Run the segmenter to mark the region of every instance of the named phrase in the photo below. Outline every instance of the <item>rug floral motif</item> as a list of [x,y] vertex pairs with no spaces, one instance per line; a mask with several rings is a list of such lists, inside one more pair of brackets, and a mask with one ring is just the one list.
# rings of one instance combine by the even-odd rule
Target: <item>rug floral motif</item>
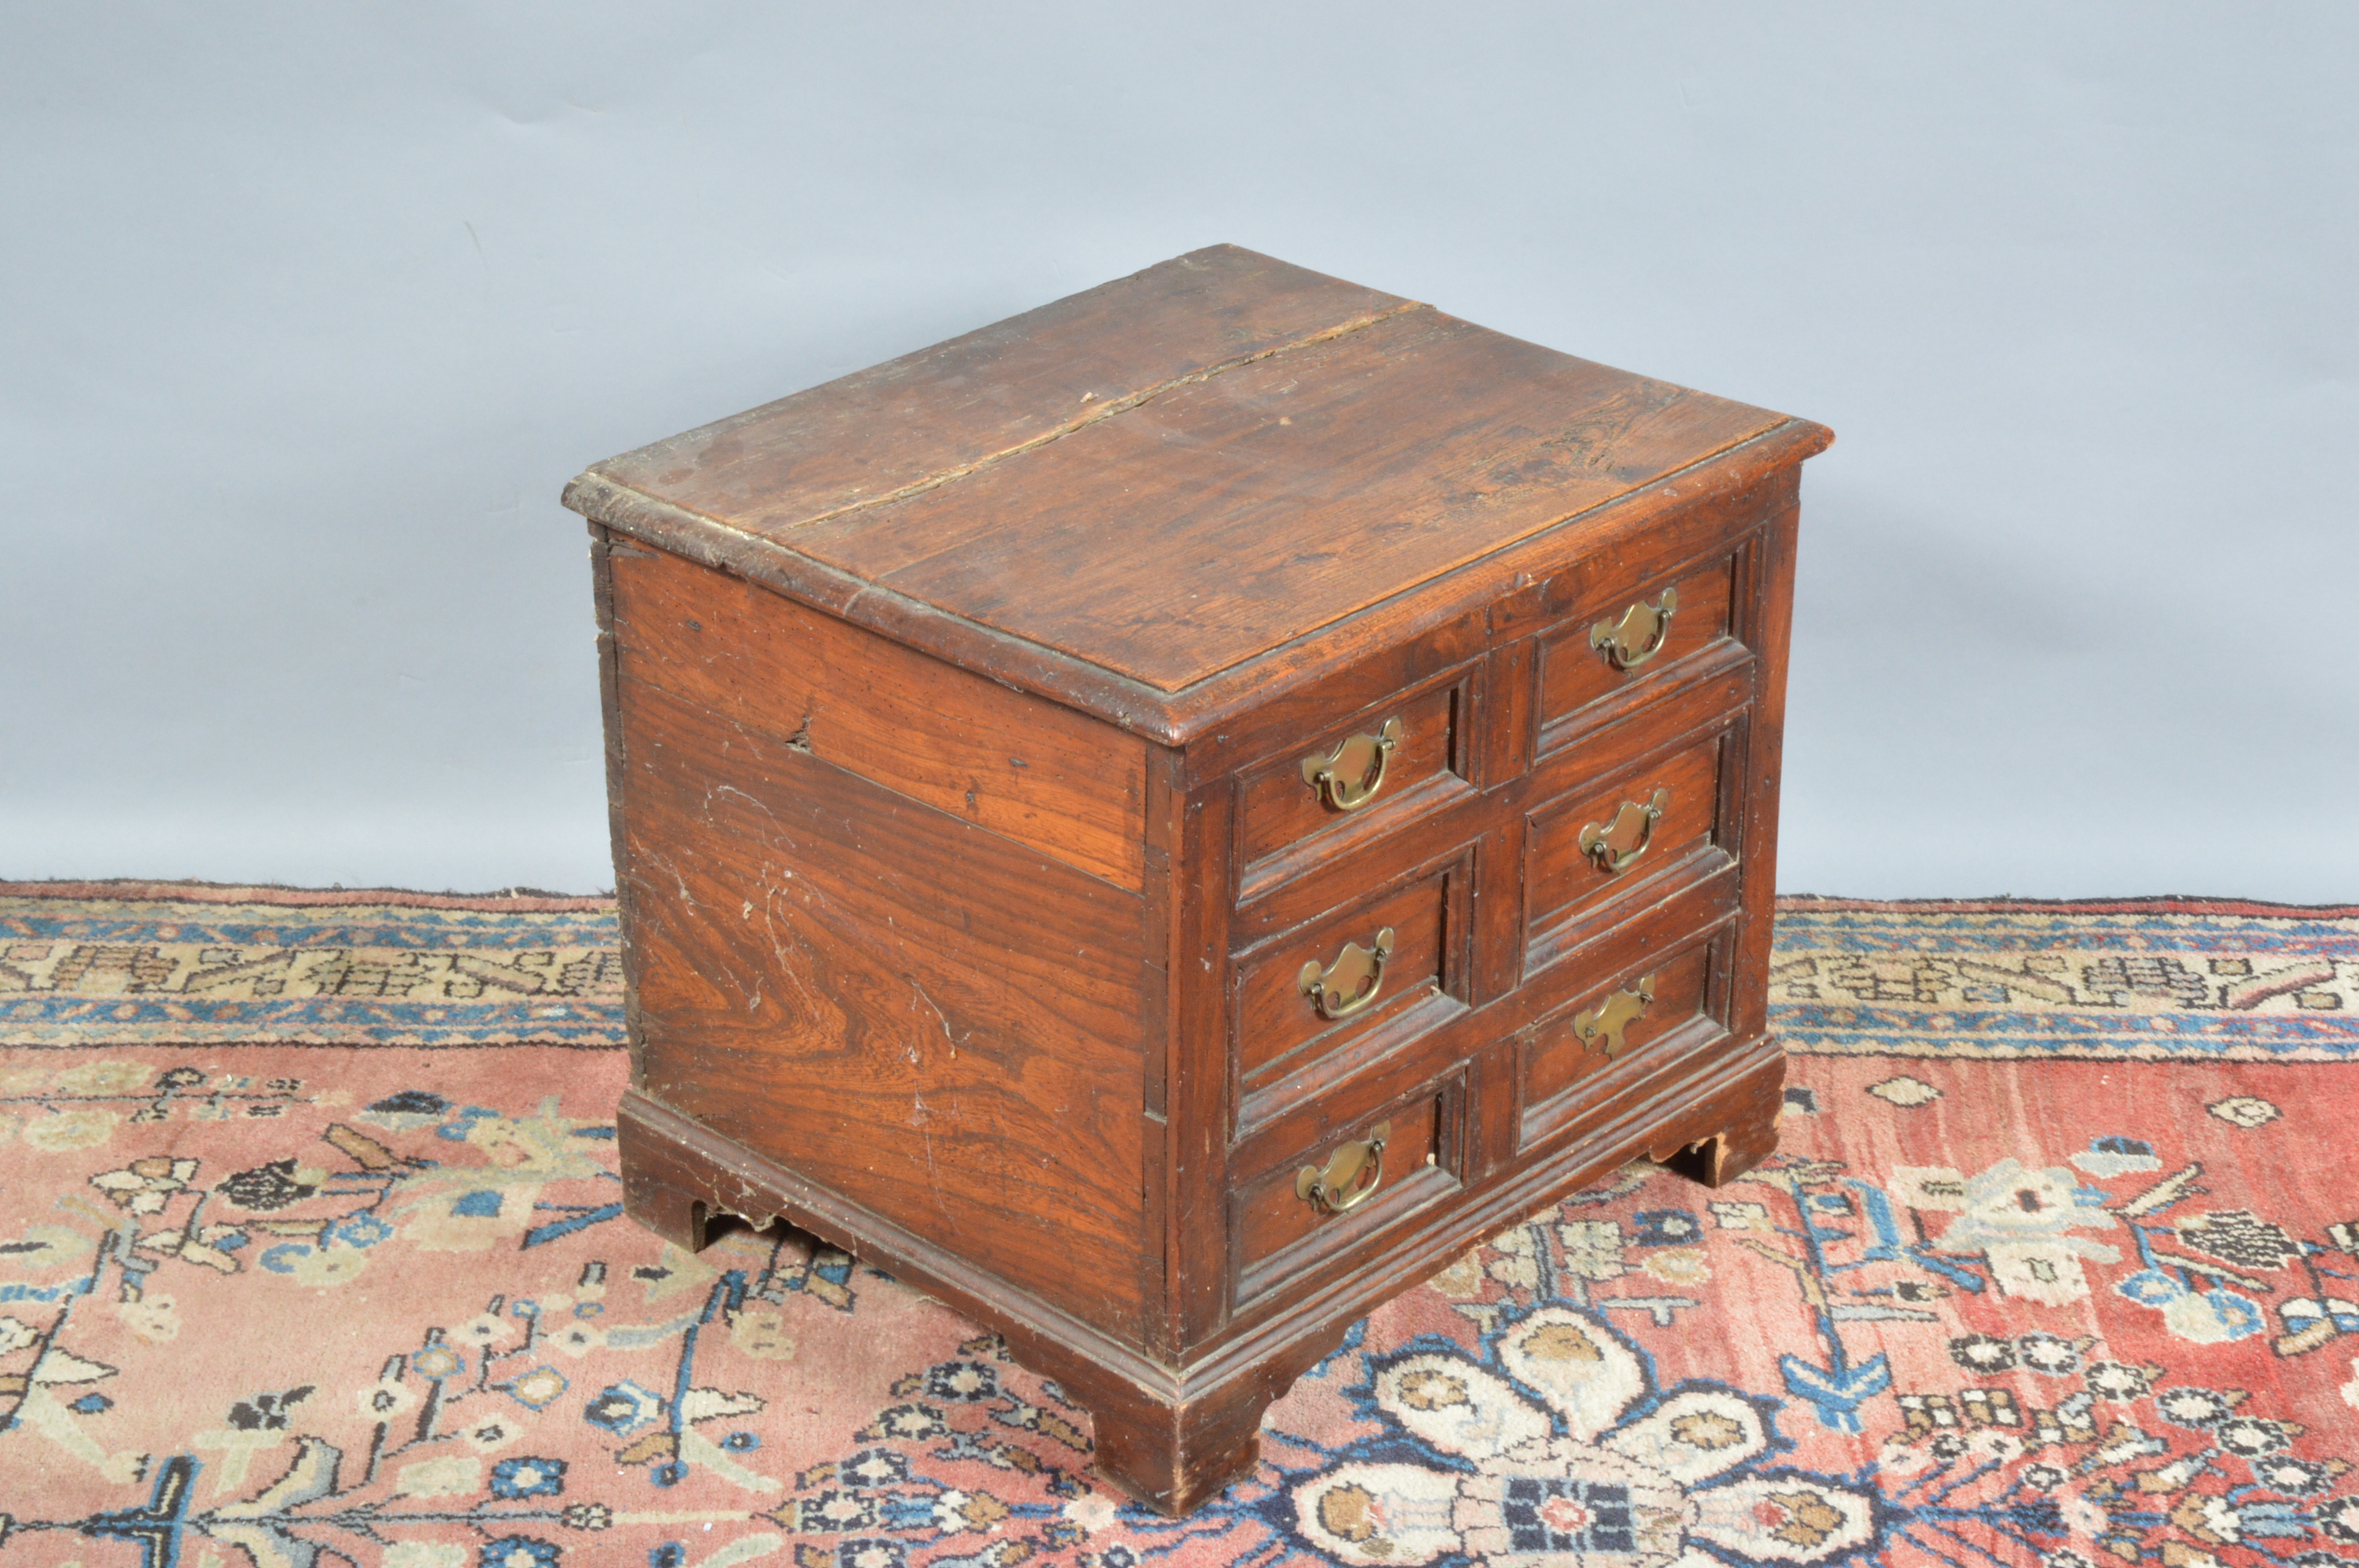
[[1636,1568],[1874,1563],[1946,1568],[2317,1567],[2359,1556],[2359,913],[2219,903],[1901,905],[1789,900],[1781,912],[1776,1016],[1794,1054],[1780,1154],[1716,1193],[1640,1163],[1477,1249],[1352,1329],[1343,1347],[1270,1410],[1257,1473],[1186,1521],[1145,1513],[1094,1477],[1087,1416],[976,1328],[885,1276],[791,1233],[735,1233],[689,1257],[621,1217],[610,1114],[624,1077],[611,912],[597,902],[0,883],[0,1564],[704,1568],[758,1562],[834,1568],[1545,1563]]

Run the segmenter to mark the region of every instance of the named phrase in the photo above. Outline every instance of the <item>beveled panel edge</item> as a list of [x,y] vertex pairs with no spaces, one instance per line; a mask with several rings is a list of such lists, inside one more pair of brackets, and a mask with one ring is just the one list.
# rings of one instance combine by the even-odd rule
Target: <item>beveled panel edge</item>
[[[1741,881],[1745,872],[1746,842],[1741,811],[1732,821],[1732,807],[1742,806],[1745,760],[1756,710],[1752,688],[1756,665],[1749,653],[1744,658],[1649,705],[1659,710],[1677,703],[1702,711],[1657,737],[1635,727],[1636,715],[1625,715],[1620,724],[1585,732],[1603,736],[1620,729],[1642,742],[1624,753],[1607,755],[1582,767],[1565,752],[1536,764],[1517,804],[1524,824],[1525,882],[1519,913],[1522,983],[1526,984],[1580,950],[1696,888],[1728,879],[1731,902],[1741,903]],[[1553,919],[1533,914],[1529,880],[1530,838],[1542,819],[1566,813],[1587,792],[1620,774],[1635,776],[1709,740],[1723,748],[1716,766],[1712,842],[1679,860],[1661,862],[1615,894],[1588,903]],[[1742,676],[1745,691],[1714,694],[1714,685],[1734,686],[1733,671]]]
[[1332,1216],[1299,1238],[1249,1263],[1244,1256],[1244,1205],[1249,1196],[1266,1183],[1284,1180],[1287,1166],[1313,1157],[1326,1145],[1318,1143],[1270,1169],[1232,1184],[1227,1199],[1229,1302],[1233,1312],[1244,1310],[1303,1276],[1412,1222],[1468,1190],[1463,1173],[1466,1152],[1464,1126],[1470,1090],[1467,1064],[1458,1063],[1443,1075],[1362,1111],[1352,1119],[1356,1125],[1397,1118],[1423,1104],[1432,1104],[1435,1135],[1431,1163],[1421,1162],[1404,1174],[1392,1191],[1389,1209],[1372,1200],[1357,1225],[1351,1215]]
[[1620,773],[1640,770],[1746,721],[1756,704],[1760,661],[1749,652],[1698,674],[1697,678],[1658,694],[1640,708],[1615,713],[1613,722],[1587,728],[1576,738],[1592,743],[1588,751],[1575,754],[1568,745],[1535,757],[1521,795],[1527,813],[1536,818]]
[[1625,599],[1644,598],[1648,591],[1675,586],[1679,580],[1697,575],[1727,560],[1731,567],[1733,609],[1734,599],[1734,557],[1767,527],[1766,521],[1730,535],[1675,560],[1651,566],[1638,577],[1610,585],[1592,586],[1548,612],[1548,623],[1535,632],[1543,638],[1584,637],[1599,615],[1610,613],[1613,605]]
[[1712,896],[1727,899],[1732,912],[1739,906],[1736,883],[1742,871],[1740,860],[1716,843],[1668,864],[1633,890],[1647,893],[1646,902],[1608,900],[1584,913],[1527,934],[1523,983],[1527,988],[1540,976],[1572,959],[1700,888],[1714,887]]
[[1570,962],[1626,942],[1660,950],[1680,946],[1742,918],[1736,864],[1723,857],[1699,857],[1676,881],[1656,887],[1653,900],[1636,906],[1614,905],[1545,965],[1532,968],[1516,987],[1473,1006],[1442,1007],[1448,993],[1435,993],[1396,1030],[1388,1025],[1332,1054],[1332,1071],[1319,1083],[1289,1095],[1260,1090],[1250,1103],[1241,1098],[1227,1169],[1252,1171],[1264,1164],[1271,1139],[1301,1142],[1303,1137],[1281,1130],[1289,1119],[1322,1102],[1364,1094],[1366,1083],[1440,1075],[1453,1063],[1468,1063],[1553,1011],[1585,989]]
[[1811,420],[1789,418],[1767,430],[1399,592],[1176,691],[1165,691],[1037,643],[998,631],[833,568],[765,536],[666,501],[593,470],[577,476],[563,491],[562,504],[614,532],[736,575],[815,608],[1164,744],[1190,747],[1190,783],[1207,769],[1226,770],[1259,757],[1226,756],[1216,743],[1200,763],[1191,742],[1213,736],[1221,724],[1318,680],[1389,643],[1416,639],[1546,575],[1548,565],[1641,533],[1668,511],[1736,493],[1825,449],[1834,435]]
[[1707,686],[1722,676],[1756,663],[1758,655],[1735,636],[1723,636],[1671,669],[1679,672],[1653,689],[1635,685],[1541,725],[1531,760],[1535,771],[1549,762],[1578,741],[1619,724],[1642,710],[1681,702],[1697,687]]
[[1241,903],[1234,907],[1238,914],[1279,913],[1266,925],[1241,918],[1232,921],[1233,942],[1228,957],[1236,963],[1251,961],[1274,944],[1287,941],[1355,907],[1363,906],[1446,871],[1468,875],[1482,838],[1480,807],[1489,804],[1479,797],[1460,796],[1447,830],[1423,837],[1386,835],[1379,840],[1361,847],[1350,857],[1370,878],[1332,897],[1308,892],[1299,881],[1286,889],[1292,898],[1263,901],[1248,912]]
[[[1770,524],[1764,520],[1723,537],[1672,564],[1656,566],[1611,590],[1593,589],[1580,600],[1556,607],[1528,633],[1534,648],[1531,673],[1535,762],[1554,753],[1582,735],[1614,723],[1636,710],[1669,698],[1756,654],[1740,635],[1739,586],[1745,562],[1759,546]],[[1729,570],[1727,623],[1716,639],[1586,702],[1551,714],[1547,706],[1547,683],[1558,659],[1583,653],[1593,618],[1619,600],[1673,586],[1723,563]]]
[[[1231,1146],[1233,1163],[1240,1150],[1249,1150],[1265,1130],[1304,1105],[1356,1084],[1379,1065],[1406,1054],[1473,1011],[1463,998],[1435,989],[1379,1024],[1314,1059],[1315,1064],[1330,1069],[1326,1077],[1296,1081],[1288,1074],[1257,1087],[1240,1086]],[[1307,1070],[1314,1063],[1303,1063],[1295,1072]]]
[[[1544,1146],[1553,1136],[1579,1121],[1582,1111],[1614,1097],[1624,1080],[1634,1076],[1625,1070],[1644,1058],[1635,1054],[1524,1108],[1520,1122],[1521,1146],[1527,1149]],[[1688,1018],[1658,1038],[1650,1048],[1658,1055],[1685,1057],[1710,1049],[1731,1037],[1723,1021],[1703,1011]]]
[[1325,833],[1307,837],[1244,867],[1232,900],[1240,908],[1258,903],[1269,895],[1374,844],[1421,826],[1444,810],[1477,796],[1480,792],[1461,773],[1446,771],[1404,789],[1395,799],[1396,810],[1390,816],[1343,823]]

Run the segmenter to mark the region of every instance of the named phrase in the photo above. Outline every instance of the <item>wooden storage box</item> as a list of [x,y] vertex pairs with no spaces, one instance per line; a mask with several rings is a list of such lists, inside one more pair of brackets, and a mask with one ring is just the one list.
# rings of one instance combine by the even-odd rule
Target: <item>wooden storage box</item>
[[1779,741],[1799,463],[1832,438],[1821,427],[1564,356],[1403,300],[1225,245],[1191,254],[990,328],[597,465],[565,495],[592,523],[635,1077],[619,1126],[629,1213],[691,1249],[715,1214],[790,1220],[917,1283],[990,1327],[1093,1412],[1100,1470],[1158,1508],[1185,1511],[1253,1463],[1260,1411],[1369,1308],[1639,1152],[1723,1181],[1771,1150],[1783,1067],[1765,1025]]

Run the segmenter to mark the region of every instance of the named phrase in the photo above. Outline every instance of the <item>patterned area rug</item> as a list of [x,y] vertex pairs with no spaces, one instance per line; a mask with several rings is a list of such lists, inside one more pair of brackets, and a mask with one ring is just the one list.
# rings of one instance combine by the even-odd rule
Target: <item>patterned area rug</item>
[[1712,1193],[1641,1163],[1480,1249],[1354,1328],[1342,1349],[1269,1412],[1258,1476],[1182,1523],[1129,1508],[1093,1476],[1086,1417],[968,1324],[884,1276],[790,1234],[733,1234],[697,1258],[669,1250],[619,1216],[609,1115],[625,1076],[611,914],[595,901],[0,883],[0,1563],[288,1565],[897,1568],[1540,1562],[1653,1568],[1872,1562],[1943,1568],[2324,1564],[2359,1556],[2359,912],[2187,902],[2066,905],[1787,902],[1779,924],[1777,1018],[1794,1055],[1782,1153],[1748,1181]]

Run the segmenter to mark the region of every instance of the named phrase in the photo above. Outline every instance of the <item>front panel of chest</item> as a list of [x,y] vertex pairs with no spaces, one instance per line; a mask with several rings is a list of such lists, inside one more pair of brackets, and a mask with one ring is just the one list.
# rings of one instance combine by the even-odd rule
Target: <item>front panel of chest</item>
[[1196,1255],[1189,1315],[1190,1339],[1232,1332],[1327,1289],[1357,1268],[1450,1231],[1456,1218],[1680,1076],[1709,1074],[1717,1057],[1760,1043],[1744,998],[1747,924],[1767,919],[1767,881],[1754,873],[1763,694],[1782,651],[1769,558],[1775,492],[1708,511],[1614,558],[1576,562],[1485,612],[1492,633],[1453,663],[1369,698],[1366,680],[1339,676],[1343,708],[1201,790],[1207,807],[1225,819],[1224,873],[1198,894],[1219,906],[1218,1025],[1194,1032],[1192,1069],[1221,1087],[1199,1097],[1199,1114],[1219,1118],[1217,1172],[1198,1173]]

